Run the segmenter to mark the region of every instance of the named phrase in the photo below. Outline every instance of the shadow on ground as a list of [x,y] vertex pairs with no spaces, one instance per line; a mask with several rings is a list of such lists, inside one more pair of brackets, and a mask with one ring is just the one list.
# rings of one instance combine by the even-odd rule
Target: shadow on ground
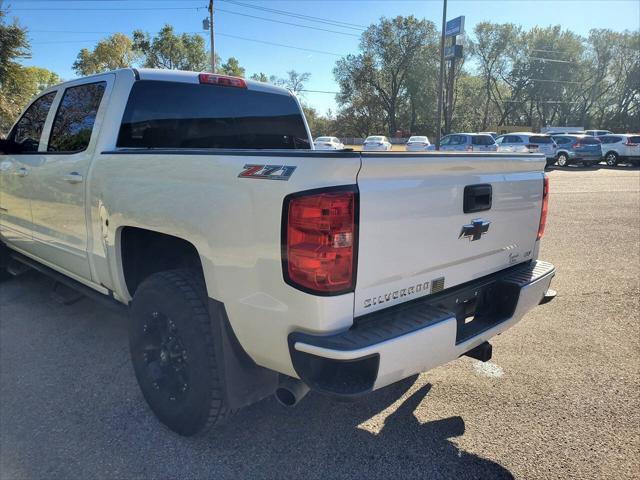
[[420,406],[420,418],[429,418],[429,384],[418,384],[414,376],[353,403],[340,403],[312,393],[293,409],[285,409],[270,398],[250,407],[203,437],[183,439],[159,425],[147,407],[135,383],[126,348],[126,319],[86,299],[67,307],[51,301],[47,281],[35,273],[0,285],[1,382],[0,395],[0,478],[20,478],[204,478],[410,478],[513,478],[510,472],[498,464],[459,449],[453,441],[465,434],[465,422],[459,415],[420,424],[414,412]]

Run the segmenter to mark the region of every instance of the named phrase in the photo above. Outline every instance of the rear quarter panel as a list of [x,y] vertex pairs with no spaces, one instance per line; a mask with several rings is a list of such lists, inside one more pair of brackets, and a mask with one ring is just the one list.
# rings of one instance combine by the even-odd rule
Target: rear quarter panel
[[[277,153],[237,153],[202,151],[189,153],[104,153],[96,159],[91,175],[90,203],[100,217],[92,222],[95,237],[100,239],[96,254],[102,254],[115,278],[102,279],[123,299],[130,298],[123,278],[119,250],[119,233],[123,227],[132,226],[170,234],[189,241],[195,246],[201,258],[209,296],[224,303],[235,333],[245,349],[258,364],[293,375],[287,344],[287,334],[294,329],[313,332],[348,328],[353,320],[353,294],[330,297],[318,297],[301,292],[284,283],[281,260],[281,223],[283,199],[289,193],[328,186],[355,184],[361,161],[357,153],[309,152],[305,154]],[[292,166],[296,168],[288,181],[237,177],[247,164]],[[109,227],[104,227],[104,219],[109,219]]]

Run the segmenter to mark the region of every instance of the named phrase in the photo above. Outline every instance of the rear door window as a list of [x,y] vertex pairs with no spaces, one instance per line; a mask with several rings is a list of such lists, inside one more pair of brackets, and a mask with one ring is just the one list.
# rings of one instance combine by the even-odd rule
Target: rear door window
[[640,136],[633,136],[628,138],[628,142],[631,143],[636,144],[640,143]]
[[572,139],[569,137],[555,137],[554,139],[558,145],[563,145],[568,144],[572,142]]
[[622,137],[608,136],[604,136],[600,138],[602,144],[610,144],[620,142],[622,139]]
[[550,138],[552,137],[542,136],[532,136],[528,139],[530,143],[543,144],[550,144],[554,141]]
[[302,115],[297,103],[291,95],[257,91],[249,89],[185,83],[141,80],[133,85],[123,117],[117,143],[117,147],[142,148],[214,148],[237,149],[309,149],[310,145]]
[[46,94],[34,101],[25,112],[9,135],[8,139],[13,141],[21,146],[20,153],[36,152],[37,151],[47,116],[56,94],[55,91]]
[[594,137],[587,137],[589,136],[582,138],[580,141],[580,143],[588,145],[602,144],[598,138]]
[[83,151],[88,147],[96,117],[106,86],[106,82],[98,82],[66,88],[53,123],[47,151],[52,152],[76,153]]

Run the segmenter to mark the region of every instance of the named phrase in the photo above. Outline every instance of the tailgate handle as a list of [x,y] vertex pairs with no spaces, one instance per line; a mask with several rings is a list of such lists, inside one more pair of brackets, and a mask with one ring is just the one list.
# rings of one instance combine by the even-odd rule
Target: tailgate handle
[[464,188],[464,198],[463,209],[464,213],[470,213],[490,210],[492,202],[492,186],[489,184],[480,184],[476,185],[469,185]]

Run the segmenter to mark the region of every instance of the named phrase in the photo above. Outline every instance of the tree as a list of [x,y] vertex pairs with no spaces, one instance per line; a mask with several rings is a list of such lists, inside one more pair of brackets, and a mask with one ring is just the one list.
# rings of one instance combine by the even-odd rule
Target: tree
[[166,24],[154,38],[147,33],[140,30],[133,31],[133,49],[143,57],[143,66],[150,68],[172,69],[202,71],[210,69],[210,57],[206,51],[204,38],[197,34],[175,34],[172,26]]
[[498,120],[491,115],[492,105],[499,115],[503,110],[503,104],[500,98],[500,92],[504,90],[504,83],[503,78],[508,75],[512,65],[512,59],[520,44],[520,29],[513,24],[496,24],[489,22],[480,22],[474,27],[475,41],[470,43],[471,52],[478,59],[480,73],[484,86],[482,94],[484,100],[481,130],[485,131],[491,122],[497,124]]
[[20,66],[15,60],[18,58],[26,56],[30,53],[29,45],[26,34],[26,30],[15,21],[10,25],[5,24],[5,17],[6,13],[0,9],[0,88],[5,81],[7,77]]
[[304,89],[305,83],[310,79],[311,75],[309,72],[300,73],[294,70],[287,71],[287,77],[277,80],[277,83],[282,86],[283,86],[298,96]]
[[240,77],[245,77],[245,68],[240,66],[239,61],[234,57],[229,57],[226,63],[223,64],[219,70],[217,69],[216,71],[225,75]]
[[9,26],[4,22],[5,13],[0,9],[0,133],[6,133],[24,107],[33,96],[52,85],[60,82],[60,78],[54,73],[40,67],[22,67],[16,60],[21,57],[27,56],[30,52],[25,29],[21,27],[15,22]]
[[134,50],[132,40],[126,35],[121,33],[117,33],[100,41],[92,51],[85,48],[79,52],[76,60],[73,65],[73,69],[80,75],[84,76],[103,72],[116,69],[129,67],[133,65],[138,56]]
[[393,19],[382,18],[378,24],[370,26],[362,35],[360,45],[361,54],[349,55],[339,60],[334,69],[334,75],[340,87],[341,92],[337,100],[342,107],[349,107],[354,94],[360,97],[372,95],[384,110],[386,115],[385,121],[389,135],[395,135],[398,125],[398,118],[403,108],[407,108],[407,82],[409,73],[415,66],[415,61],[421,48],[427,45],[430,38],[430,32],[436,29],[432,22],[417,19],[413,16],[404,17],[400,16]]

